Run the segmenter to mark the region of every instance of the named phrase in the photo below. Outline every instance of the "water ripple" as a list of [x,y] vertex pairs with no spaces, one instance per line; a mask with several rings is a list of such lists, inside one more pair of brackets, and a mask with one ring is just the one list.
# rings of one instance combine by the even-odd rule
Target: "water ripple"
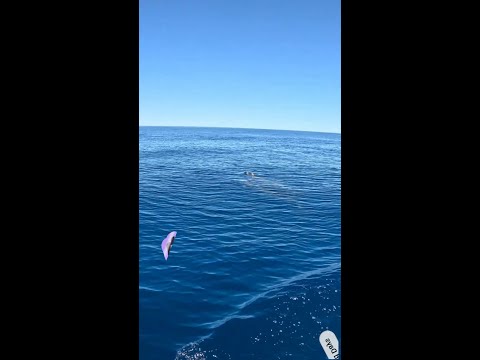
[[[140,132],[140,354],[141,360],[160,359],[269,359],[267,352],[278,354],[276,358],[304,359],[318,357],[318,334],[327,327],[340,331],[340,136],[333,134],[227,129],[152,128],[141,127]],[[174,230],[178,233],[167,262],[164,258],[159,245],[167,233]],[[253,171],[258,177],[245,176],[244,171]]]

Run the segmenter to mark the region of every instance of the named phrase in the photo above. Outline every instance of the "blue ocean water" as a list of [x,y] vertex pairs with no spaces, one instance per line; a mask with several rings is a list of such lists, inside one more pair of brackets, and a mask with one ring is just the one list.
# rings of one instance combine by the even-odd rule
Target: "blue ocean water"
[[[140,360],[179,359],[328,359],[318,340],[320,333],[327,329],[333,331],[341,343],[340,260],[340,134],[263,130],[200,128],[140,127]],[[177,231],[177,237],[166,262],[159,245],[170,231]],[[253,172],[256,176],[244,175],[245,171]]]

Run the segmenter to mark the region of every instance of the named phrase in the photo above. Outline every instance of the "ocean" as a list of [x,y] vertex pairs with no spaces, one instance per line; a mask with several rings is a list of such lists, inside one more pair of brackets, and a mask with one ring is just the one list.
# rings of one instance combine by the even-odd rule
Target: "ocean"
[[[327,329],[334,332],[341,344],[341,297],[340,274],[341,270],[340,203],[341,147],[340,134],[269,130],[172,127],[140,127],[140,182],[139,186],[140,226],[139,322],[140,360],[222,359],[328,359],[319,342],[319,334]],[[167,262],[161,250],[161,242],[170,231],[178,231]]]

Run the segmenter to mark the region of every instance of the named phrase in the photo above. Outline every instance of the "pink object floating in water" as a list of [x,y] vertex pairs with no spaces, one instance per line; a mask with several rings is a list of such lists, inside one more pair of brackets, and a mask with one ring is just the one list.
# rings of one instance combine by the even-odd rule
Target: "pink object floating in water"
[[168,258],[169,254],[177,233],[176,231],[171,231],[167,236],[162,242],[161,247],[166,261]]

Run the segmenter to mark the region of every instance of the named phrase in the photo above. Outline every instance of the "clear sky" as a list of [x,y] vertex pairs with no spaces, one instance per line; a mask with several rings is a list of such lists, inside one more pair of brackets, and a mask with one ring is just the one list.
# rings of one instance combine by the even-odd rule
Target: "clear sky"
[[340,0],[140,0],[140,125],[228,127],[297,130],[340,133],[341,116],[340,101],[340,59]]

